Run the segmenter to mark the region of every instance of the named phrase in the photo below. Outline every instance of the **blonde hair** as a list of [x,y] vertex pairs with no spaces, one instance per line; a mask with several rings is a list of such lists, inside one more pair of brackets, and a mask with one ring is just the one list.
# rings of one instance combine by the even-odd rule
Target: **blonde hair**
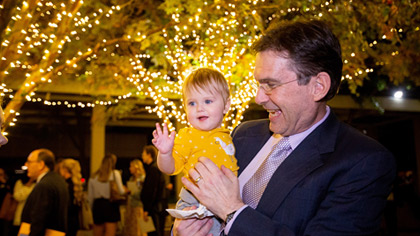
[[71,175],[71,181],[73,182],[74,188],[74,197],[77,203],[81,203],[83,196],[83,189],[81,179],[82,178],[81,171],[80,163],[76,160],[69,158],[65,159],[60,162],[60,166],[61,168],[65,168]]
[[98,176],[98,180],[101,182],[105,182],[109,181],[109,178],[111,173],[115,168],[116,163],[117,159],[117,156],[114,154],[108,153],[110,154],[106,154],[102,161],[101,165],[97,171],[93,174],[93,177]]
[[130,165],[134,166],[135,170],[135,173],[133,175],[137,177],[136,175],[141,176],[145,176],[145,172],[143,164],[140,160],[136,159],[130,162]]
[[206,91],[210,91],[213,95],[216,94],[220,94],[226,104],[230,96],[229,87],[227,82],[225,78],[222,73],[214,69],[208,68],[199,68],[191,73],[186,79],[183,84],[183,96],[184,104],[186,101],[186,94],[193,90],[201,89]]

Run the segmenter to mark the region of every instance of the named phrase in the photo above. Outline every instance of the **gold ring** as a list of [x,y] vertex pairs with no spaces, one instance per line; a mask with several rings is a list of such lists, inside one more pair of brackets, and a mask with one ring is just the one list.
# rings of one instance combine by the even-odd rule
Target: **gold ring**
[[197,185],[198,183],[202,178],[201,176],[200,176],[194,180]]

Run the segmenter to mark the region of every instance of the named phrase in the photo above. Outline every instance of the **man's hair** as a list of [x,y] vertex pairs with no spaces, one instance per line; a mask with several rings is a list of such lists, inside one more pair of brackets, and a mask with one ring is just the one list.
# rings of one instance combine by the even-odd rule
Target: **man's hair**
[[152,145],[147,145],[142,149],[148,154],[150,154],[153,160],[157,160],[156,159],[158,152],[156,148]]
[[341,55],[341,47],[337,38],[330,30],[326,23],[318,20],[302,21],[288,23],[279,23],[272,25],[262,37],[253,44],[252,48],[256,53],[270,50],[279,53],[279,56],[291,60],[290,67],[297,75],[298,85],[305,85],[309,83],[311,76],[316,76],[319,72],[324,72],[328,73],[331,79],[331,86],[327,94],[322,100],[325,101],[332,99],[337,93],[341,80],[343,65]]
[[225,104],[228,100],[230,95],[228,83],[222,73],[214,69],[208,68],[199,68],[191,73],[184,82],[183,87],[183,93],[184,105],[186,101],[186,94],[193,90],[201,89],[205,91],[210,91],[214,95],[221,95]]
[[37,160],[39,161],[43,161],[47,167],[48,167],[50,171],[52,171],[54,170],[55,162],[55,157],[52,151],[48,149],[42,148],[43,149],[38,149],[39,152],[38,153]]

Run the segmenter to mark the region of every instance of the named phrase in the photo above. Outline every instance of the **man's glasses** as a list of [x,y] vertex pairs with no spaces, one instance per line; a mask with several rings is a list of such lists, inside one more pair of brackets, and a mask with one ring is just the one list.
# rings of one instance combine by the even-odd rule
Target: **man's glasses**
[[37,160],[32,161],[28,160],[24,163],[28,164],[36,162],[40,162]]
[[298,80],[299,79],[295,79],[295,80],[288,81],[283,83],[273,82],[264,83],[260,83],[257,81],[255,81],[252,85],[255,89],[259,89],[261,88],[263,89],[265,94],[267,95],[271,95],[274,89],[275,89],[284,85]]

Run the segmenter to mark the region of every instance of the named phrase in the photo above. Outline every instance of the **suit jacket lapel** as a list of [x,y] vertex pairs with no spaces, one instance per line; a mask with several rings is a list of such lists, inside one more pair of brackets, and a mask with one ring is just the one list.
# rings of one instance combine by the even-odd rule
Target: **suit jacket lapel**
[[294,150],[292,152],[274,173],[265,190],[257,207],[257,210],[268,216],[272,216],[291,190],[303,179],[314,170],[323,165],[322,154],[332,152],[334,149],[339,123],[335,116],[331,113],[327,119],[301,142],[298,147]]
[[246,130],[246,135],[242,136],[238,138],[234,139],[234,143],[236,151],[235,155],[241,158],[237,158],[238,162],[239,170],[238,175],[242,173],[242,172],[268,140],[271,137],[272,133],[269,129],[269,120],[265,120],[257,125],[251,127]]

